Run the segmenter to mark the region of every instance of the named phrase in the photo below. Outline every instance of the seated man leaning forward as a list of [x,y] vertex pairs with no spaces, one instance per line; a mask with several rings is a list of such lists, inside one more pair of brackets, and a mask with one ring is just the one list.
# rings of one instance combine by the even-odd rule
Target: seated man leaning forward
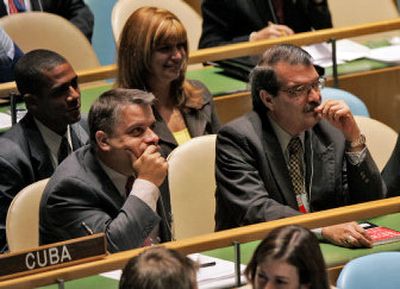
[[157,143],[159,138],[151,129],[155,121],[151,107],[154,97],[151,93],[133,89],[113,89],[102,94],[92,106],[89,113],[90,144],[71,154],[57,169],[46,187],[40,206],[40,243],[46,244],[87,235],[93,233],[105,232],[109,251],[114,252],[130,249],[170,239],[170,225],[166,223],[165,196],[160,197],[159,186],[167,175],[167,162],[161,157]]
[[[323,82],[313,65],[311,56],[299,47],[288,45],[279,45],[268,49],[252,73],[251,80],[251,88],[253,103],[253,111],[227,124],[219,131],[217,139],[216,166],[217,189],[216,194],[216,229],[220,230],[312,212],[378,199],[384,196],[386,189],[379,172],[365,144],[365,138],[361,133],[348,107],[343,101],[330,100],[321,104],[320,90]],[[354,222],[322,228],[322,236],[330,242],[344,246],[371,246],[371,242],[366,236],[364,230]]]

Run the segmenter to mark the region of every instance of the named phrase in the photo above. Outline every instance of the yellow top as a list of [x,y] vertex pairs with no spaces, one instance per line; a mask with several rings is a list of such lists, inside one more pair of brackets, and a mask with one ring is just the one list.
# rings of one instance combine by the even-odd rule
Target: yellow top
[[180,145],[186,142],[191,139],[190,133],[189,132],[187,128],[184,129],[180,131],[174,132],[172,132],[172,133],[175,139],[178,144],[179,145]]

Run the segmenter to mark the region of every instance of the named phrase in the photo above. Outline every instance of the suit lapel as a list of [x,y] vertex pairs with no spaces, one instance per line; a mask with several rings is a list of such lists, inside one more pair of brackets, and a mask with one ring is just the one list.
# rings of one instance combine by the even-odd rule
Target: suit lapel
[[47,178],[55,171],[51,162],[50,154],[44,141],[36,125],[32,116],[28,113],[20,123],[23,128],[24,133],[27,141],[30,152],[31,157],[32,167],[37,169],[35,179]]
[[34,11],[42,11],[42,8],[40,3],[38,2],[41,0],[32,0],[30,1],[31,3],[31,10]]
[[175,139],[167,126],[167,125],[155,107],[153,107],[153,110],[156,120],[153,131],[159,136],[160,140],[160,141],[168,143],[173,145],[174,146],[178,146],[178,145]]
[[265,154],[267,159],[278,188],[283,198],[284,198],[288,205],[297,210],[297,204],[293,190],[289,174],[283,154],[281,147],[272,127],[266,115],[262,120],[262,131],[263,135],[262,140]]
[[187,109],[187,111],[182,112],[183,116],[185,119],[186,125],[189,131],[191,136],[194,137],[202,135],[206,134],[205,133],[207,122],[206,116],[203,114],[201,110],[199,111],[194,111],[191,109]]
[[73,150],[75,150],[79,148],[87,143],[89,139],[89,137],[87,133],[82,127],[79,122],[78,123],[72,124],[71,127],[71,138],[72,142]]
[[254,7],[254,11],[252,8],[252,11],[258,12],[253,14],[254,19],[253,20],[257,22],[259,25],[259,27],[264,27],[268,25],[268,23],[266,23],[265,19],[272,19],[271,14],[271,12],[268,4],[268,0],[246,0],[249,2],[253,2],[253,4],[249,3],[248,5],[253,5]]
[[[307,182],[308,188],[311,188],[312,192],[309,192],[311,209],[312,209],[312,200],[317,198],[317,194],[321,192],[325,193],[331,191],[335,191],[335,170],[336,166],[334,144],[330,142],[325,144],[323,141],[323,137],[317,135],[319,130],[317,123],[316,127],[311,130],[311,134],[308,132],[308,139],[306,143],[306,153],[308,157],[306,160],[308,169],[310,168],[307,172]],[[312,161],[312,166],[310,165]]]
[[126,200],[117,189],[112,181],[106,173],[102,168],[97,158],[93,152],[93,148],[90,148],[90,154],[88,158],[84,160],[86,162],[86,166],[90,167],[93,172],[95,177],[99,180],[97,184],[101,186],[101,191],[104,192],[103,196],[109,201],[104,204],[109,204],[113,206],[115,212],[119,212],[125,201]]
[[0,16],[4,16],[8,14],[6,7],[4,3],[4,1],[0,1]]

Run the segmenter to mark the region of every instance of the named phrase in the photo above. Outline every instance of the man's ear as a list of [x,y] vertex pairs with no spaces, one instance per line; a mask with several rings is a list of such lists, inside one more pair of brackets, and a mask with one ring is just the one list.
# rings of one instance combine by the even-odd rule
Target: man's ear
[[109,143],[109,138],[107,134],[103,131],[100,130],[95,133],[95,137],[98,148],[102,151],[110,151],[111,149],[111,147]]
[[25,103],[28,110],[32,110],[33,111],[38,110],[38,99],[36,95],[28,93],[23,95],[23,99]]
[[275,110],[274,109],[274,107],[273,96],[266,91],[267,90],[261,89],[259,93],[259,96],[264,105],[271,111]]

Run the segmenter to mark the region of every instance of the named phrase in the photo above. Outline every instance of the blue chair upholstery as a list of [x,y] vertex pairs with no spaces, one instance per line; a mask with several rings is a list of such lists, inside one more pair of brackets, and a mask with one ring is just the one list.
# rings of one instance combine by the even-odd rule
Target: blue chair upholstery
[[364,102],[356,96],[346,91],[339,89],[329,87],[325,87],[321,92],[322,98],[324,100],[333,99],[337,99],[344,100],[348,105],[354,116],[355,115],[359,115],[369,117],[369,113],[367,108]]
[[115,59],[116,49],[111,27],[111,12],[116,0],[85,0],[85,2],[90,8],[94,15],[95,20],[94,31],[92,39],[92,44],[100,61],[102,65],[106,65],[115,63]]
[[339,275],[336,285],[338,289],[400,289],[400,252],[381,252],[360,257],[353,260],[346,264]]

